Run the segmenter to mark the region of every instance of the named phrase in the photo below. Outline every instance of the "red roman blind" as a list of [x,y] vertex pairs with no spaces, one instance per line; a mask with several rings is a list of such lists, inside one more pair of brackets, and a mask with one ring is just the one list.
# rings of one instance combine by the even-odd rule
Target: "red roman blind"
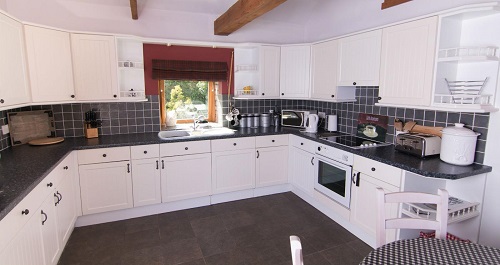
[[171,60],[164,60],[152,59],[152,78],[160,80],[188,80],[197,81],[201,80],[206,81],[227,81],[228,77],[228,67],[226,62],[217,62],[195,61]]

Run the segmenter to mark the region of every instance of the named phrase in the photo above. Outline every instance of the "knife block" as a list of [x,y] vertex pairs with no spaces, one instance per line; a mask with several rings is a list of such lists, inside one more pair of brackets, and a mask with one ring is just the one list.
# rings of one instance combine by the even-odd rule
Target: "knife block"
[[98,128],[92,128],[91,129],[90,124],[86,124],[84,129],[84,133],[86,138],[97,138],[98,136]]

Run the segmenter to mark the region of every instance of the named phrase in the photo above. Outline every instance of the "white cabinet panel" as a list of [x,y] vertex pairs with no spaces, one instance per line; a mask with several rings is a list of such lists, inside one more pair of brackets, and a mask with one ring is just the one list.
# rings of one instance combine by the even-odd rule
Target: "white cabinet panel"
[[124,147],[101,148],[97,149],[81,150],[78,151],[78,163],[81,164],[104,163],[107,162],[121,161],[130,160],[130,147],[126,146]]
[[278,147],[259,148],[256,152],[257,152],[256,166],[256,187],[261,187],[274,185],[283,184],[288,182],[288,146],[280,146]]
[[187,155],[192,154],[209,153],[211,150],[211,140],[204,140],[202,141],[180,142],[174,143],[170,143],[160,144],[160,157],[170,156]]
[[242,150],[216,152],[212,153],[212,193],[215,194],[235,191],[255,188],[255,155],[256,157],[255,149],[246,149]]
[[151,159],[132,160],[132,171],[133,193],[134,207],[159,203],[161,203],[160,171],[159,158],[149,158]]
[[164,167],[162,166],[161,186],[162,188],[162,201],[165,202],[193,198],[211,195],[211,154],[207,153],[208,154],[202,154],[168,157],[162,158],[162,165],[164,162]]
[[76,96],[78,100],[107,100],[118,99],[117,64],[115,38],[112,36],[81,34],[71,34],[71,39],[73,66]]
[[57,264],[58,258],[61,250],[58,231],[58,227],[56,211],[55,205],[56,201],[54,196],[49,195],[44,202],[41,207],[36,217],[40,218],[40,226],[42,235],[43,249],[45,264],[48,265]]
[[384,28],[382,38],[381,67],[380,72],[379,103],[385,104],[429,106],[431,99],[437,33],[438,17],[428,18]]
[[259,62],[260,70],[260,86],[259,90],[260,96],[265,97],[279,97],[280,87],[280,47],[270,46],[260,46],[260,58]]
[[381,44],[382,30],[376,30],[339,39],[339,55],[340,59],[338,81],[338,86],[378,86],[379,84]]
[[[387,192],[395,192],[400,191],[398,187],[393,186],[362,173],[361,173],[358,185],[353,184],[351,192],[350,222],[351,222],[375,238],[376,232],[377,203],[376,196],[376,188],[381,187]],[[386,211],[387,217],[396,218],[398,214],[398,204],[386,204]],[[396,238],[396,230],[391,229],[387,231],[387,242],[393,242]]]
[[302,98],[304,99],[309,97],[310,79],[310,46],[290,46],[288,47],[282,47],[281,50],[280,79],[280,88],[281,98]]
[[26,46],[29,69],[32,98],[33,102],[68,101],[75,99],[71,54],[70,39],[70,34],[66,32],[27,25],[25,26]]
[[73,230],[74,226],[77,216],[77,203],[75,193],[75,180],[73,173],[75,173],[71,172],[64,177],[64,178],[57,186],[56,191],[61,198],[60,202],[58,203],[56,207],[58,222],[58,229],[59,241],[61,245],[65,245],[69,238]]
[[311,74],[312,72],[311,95],[311,99],[332,100],[339,97],[336,92],[337,76],[339,62],[338,57],[338,41],[335,40],[312,45],[311,50]]
[[126,161],[124,162],[116,162],[96,164],[86,165],[80,165],[79,169],[82,204],[82,211],[84,215],[122,209],[133,208],[132,181],[130,169],[130,162]]
[[313,153],[310,153],[295,147],[289,147],[289,173],[291,181],[295,187],[300,189],[313,197],[314,187],[314,173],[315,168],[314,163],[316,163]]
[[28,80],[27,69],[24,46],[24,39],[23,28],[21,23],[5,15],[0,14],[0,84],[0,109],[7,109],[6,107],[14,105],[27,103],[31,101]]

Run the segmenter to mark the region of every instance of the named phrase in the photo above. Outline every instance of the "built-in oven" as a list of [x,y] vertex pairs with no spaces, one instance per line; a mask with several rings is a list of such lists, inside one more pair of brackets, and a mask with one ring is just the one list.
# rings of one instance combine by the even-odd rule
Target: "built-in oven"
[[315,159],[316,158],[315,178],[314,189],[321,193],[347,208],[350,208],[351,190],[351,182],[353,158],[353,154],[333,147],[323,145],[317,148]]

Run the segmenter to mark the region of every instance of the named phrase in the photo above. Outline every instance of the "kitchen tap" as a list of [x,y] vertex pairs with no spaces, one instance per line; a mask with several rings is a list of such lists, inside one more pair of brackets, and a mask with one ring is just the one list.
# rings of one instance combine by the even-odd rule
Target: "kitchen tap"
[[202,115],[201,115],[197,117],[194,114],[193,117],[193,131],[197,131],[196,130],[199,125],[198,123],[203,122],[205,121],[205,117]]

